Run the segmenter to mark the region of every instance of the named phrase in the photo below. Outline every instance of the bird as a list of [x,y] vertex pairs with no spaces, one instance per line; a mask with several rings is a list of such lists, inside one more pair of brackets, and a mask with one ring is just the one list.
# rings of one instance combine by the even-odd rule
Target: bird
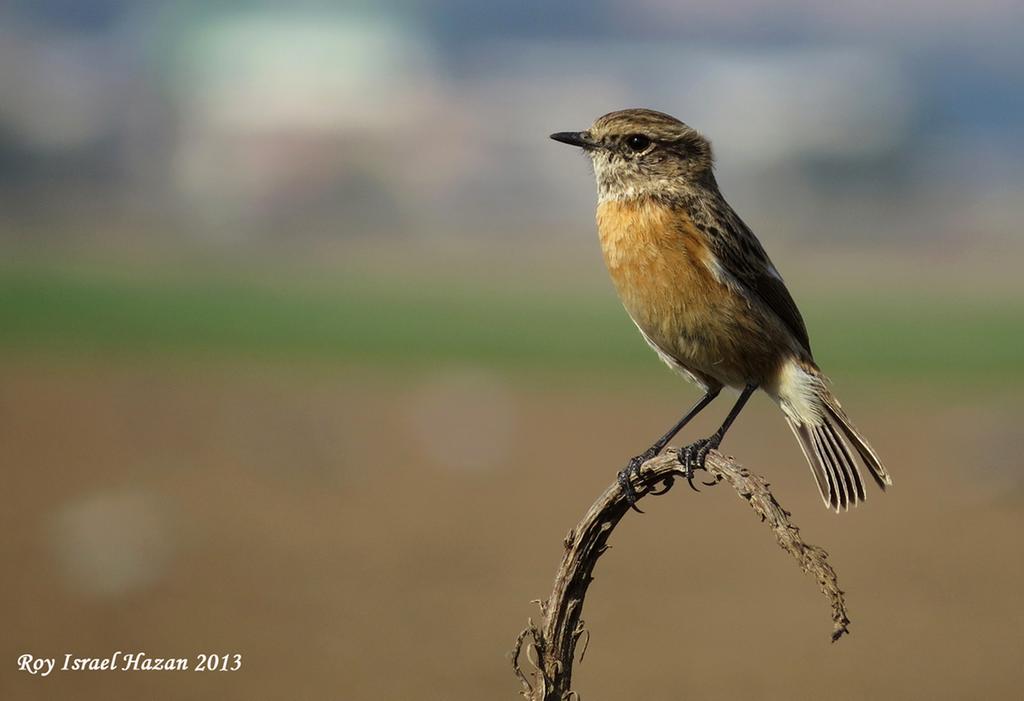
[[694,469],[703,469],[709,451],[717,448],[753,393],[760,388],[776,402],[798,442],[826,507],[838,512],[864,501],[867,493],[858,462],[863,464],[883,492],[893,481],[874,450],[850,420],[813,357],[806,324],[782,277],[757,238],[722,195],[716,180],[711,143],[695,129],[668,114],[648,109],[626,109],[602,115],[586,130],[554,133],[549,138],[579,148],[591,159],[597,187],[597,230],[604,261],[621,301],[642,336],[666,364],[702,389],[704,396],[647,450],[631,459],[617,477],[628,504],[635,509],[638,496],[631,479],[726,387],[740,391],[738,399],[717,431],[684,447],[677,455],[692,488]]

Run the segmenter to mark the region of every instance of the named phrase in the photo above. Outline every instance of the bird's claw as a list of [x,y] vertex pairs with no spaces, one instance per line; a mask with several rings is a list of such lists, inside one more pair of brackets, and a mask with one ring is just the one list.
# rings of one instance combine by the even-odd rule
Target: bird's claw
[[655,455],[649,452],[633,457],[629,462],[627,466],[618,473],[618,482],[629,507],[638,513],[645,513],[635,505],[639,497],[632,481],[633,477],[639,478],[641,473],[641,466]]
[[[694,473],[696,469],[706,470],[705,463],[709,452],[719,447],[721,440],[720,436],[714,435],[708,438],[700,439],[684,447],[678,454],[678,459],[684,470],[684,475],[691,489],[699,491],[694,482]],[[707,486],[714,484],[703,483]]]
[[652,496],[659,496],[668,492],[674,484],[674,477],[670,474],[664,478],[661,484],[661,488],[656,490],[653,489],[648,493]]

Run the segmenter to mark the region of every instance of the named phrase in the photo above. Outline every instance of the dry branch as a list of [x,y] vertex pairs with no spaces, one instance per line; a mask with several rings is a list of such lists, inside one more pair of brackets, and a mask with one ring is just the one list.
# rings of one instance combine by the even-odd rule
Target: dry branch
[[[615,527],[629,509],[617,481],[612,483],[590,508],[584,517],[565,539],[565,554],[556,576],[552,594],[546,601],[540,602],[542,622],[539,627],[531,620],[518,637],[512,655],[513,667],[523,686],[523,695],[532,701],[560,701],[577,696],[571,689],[572,670],[577,644],[585,632],[581,616],[585,598],[597,560],[607,548],[607,541]],[[805,543],[786,512],[773,496],[764,478],[745,469],[715,450],[706,459],[705,471],[718,482],[727,482],[755,511],[773,532],[780,546],[794,557],[803,571],[814,576],[832,608],[833,628],[832,641],[848,632],[848,619],[843,593],[838,586],[836,574],[827,561],[827,553],[821,548]],[[664,493],[682,473],[674,448],[643,464],[640,476],[634,483],[640,496]],[[520,662],[524,649],[534,670],[529,675],[523,671]]]

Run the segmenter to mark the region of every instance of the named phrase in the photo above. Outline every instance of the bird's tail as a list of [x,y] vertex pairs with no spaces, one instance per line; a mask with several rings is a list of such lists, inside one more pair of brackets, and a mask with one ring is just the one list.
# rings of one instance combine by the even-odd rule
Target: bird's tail
[[781,389],[779,400],[791,429],[796,436],[814,476],[823,499],[828,507],[838,511],[865,500],[866,494],[857,459],[865,465],[881,490],[892,484],[892,480],[875,452],[852,423],[816,368],[800,368],[803,377],[797,382],[801,395],[796,402],[789,401],[785,385]]

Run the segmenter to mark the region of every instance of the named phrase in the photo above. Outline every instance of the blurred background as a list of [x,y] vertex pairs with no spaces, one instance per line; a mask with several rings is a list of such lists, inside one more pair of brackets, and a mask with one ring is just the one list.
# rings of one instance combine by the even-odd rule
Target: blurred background
[[[576,681],[583,698],[1017,698],[1021,683],[1024,496],[1020,403],[1024,395],[1024,50],[1024,5],[1009,0],[860,2],[662,0],[482,3],[461,0],[318,2],[11,0],[0,5],[0,447],[7,467],[0,525],[3,699],[514,698],[519,688],[506,658],[516,635],[548,592],[565,534],[626,461],[664,431],[698,395],[646,349],[608,284],[593,229],[594,181],[585,159],[546,138],[615,109],[642,105],[675,114],[713,139],[724,193],[764,242],[805,313],[818,360],[895,477],[895,488],[848,515],[826,513],[782,415],[762,396],[744,414],[724,448],[768,478],[809,541],[827,547],[850,601],[853,635],[832,646],[826,601],[727,489],[676,490],[622,522],[583,613],[592,637]],[[239,673],[58,672],[44,679],[16,672],[17,655],[106,657],[119,649],[163,657],[242,653]],[[682,440],[704,436],[725,416],[727,400],[707,411]]]

